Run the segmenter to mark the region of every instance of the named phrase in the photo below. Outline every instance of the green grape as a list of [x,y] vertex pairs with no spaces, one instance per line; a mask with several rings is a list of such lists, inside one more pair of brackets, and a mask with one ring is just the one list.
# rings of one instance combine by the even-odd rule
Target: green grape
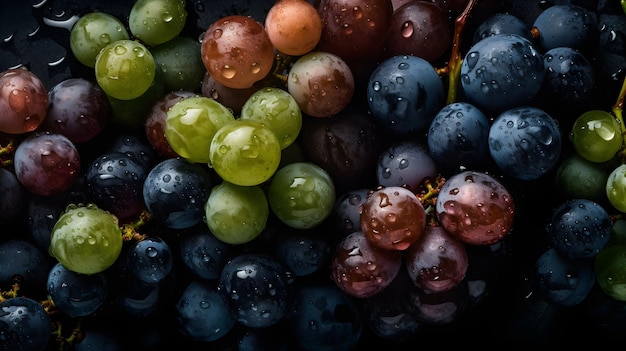
[[206,222],[209,228],[216,238],[226,243],[233,244],[240,244],[248,242],[259,236],[265,227],[269,213],[269,206],[264,192],[259,186],[239,186],[225,181],[214,187],[213,187],[205,205]]
[[299,106],[294,98],[287,91],[274,87],[266,87],[252,94],[244,104],[241,111],[241,119],[255,120],[262,123],[272,130],[279,140],[282,149],[284,149],[293,143],[296,139],[302,126],[302,114]]
[[106,94],[120,100],[130,100],[138,97],[145,93],[154,82],[156,72],[156,67],[154,59],[149,50],[141,43],[131,40],[118,40],[104,47],[97,56],[95,66],[95,73],[96,79],[99,85]]
[[581,156],[590,161],[595,162],[604,162],[609,160],[615,156],[622,146],[623,140],[619,123],[610,113],[602,110],[591,110],[584,113],[575,120],[570,133],[570,139],[575,149]]
[[326,171],[314,163],[306,162],[293,162],[279,169],[272,178],[268,190],[268,202],[273,213],[284,223],[292,228],[301,229],[313,228],[326,220],[332,211],[336,198],[335,188],[332,179]]
[[590,199],[599,202],[604,200],[606,181],[609,176],[604,164],[590,161],[584,158],[577,153],[573,153],[562,160],[557,169],[555,179],[555,183],[562,194],[569,198],[581,198]]
[[614,169],[609,175],[606,181],[606,195],[609,201],[614,208],[621,212],[626,212],[626,164],[621,164]]
[[74,24],[70,32],[70,48],[73,54],[79,62],[94,69],[97,55],[103,48],[112,43],[119,40],[131,39],[123,23],[117,18],[109,14],[102,12],[92,12],[84,15]]
[[180,100],[168,110],[164,130],[166,139],[172,148],[177,154],[191,162],[198,163],[210,163],[210,154],[211,141],[216,132],[224,125],[236,119],[230,110],[216,100],[202,96],[195,96]]
[[611,239],[607,245],[626,245],[626,219],[617,219],[613,222]]
[[138,39],[147,45],[151,46],[164,43],[179,35],[183,29],[186,23],[187,13],[184,0],[137,0],[131,9],[129,16],[129,27],[132,34]]
[[249,186],[258,185],[270,179],[277,169],[280,163],[281,155],[280,143],[274,133],[266,126],[256,121],[237,119],[221,127],[215,134],[210,145],[210,165],[223,180],[242,186]]
[[178,37],[150,49],[157,65],[159,66],[164,77],[165,87],[167,91],[174,91],[178,90],[191,91],[199,90],[206,70],[201,59],[200,50],[201,46],[198,41],[187,37]]
[[86,205],[69,205],[65,211],[59,217],[52,230],[49,250],[51,255],[57,259],[64,267],[72,271],[83,274],[95,274],[103,271],[112,265],[117,259],[120,254],[123,242],[121,229],[115,216],[93,204]]
[[614,299],[621,301],[626,301],[626,246],[622,245],[610,245],[603,248],[596,256],[594,261],[596,277],[598,284],[602,291]]

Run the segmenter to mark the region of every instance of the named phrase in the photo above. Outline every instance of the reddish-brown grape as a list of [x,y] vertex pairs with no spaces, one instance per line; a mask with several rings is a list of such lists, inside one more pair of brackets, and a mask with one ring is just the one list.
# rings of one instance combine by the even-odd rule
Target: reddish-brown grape
[[288,55],[299,56],[307,53],[314,49],[320,40],[322,29],[322,22],[319,14],[316,8],[312,4],[305,0],[279,0],[271,7],[266,16],[265,23],[265,29],[273,45],[278,51]]
[[171,147],[165,136],[165,123],[167,116],[167,111],[179,101],[188,97],[197,96],[197,94],[189,91],[172,91],[161,98],[154,104],[147,117],[145,124],[146,135],[150,144],[152,145],[159,155],[169,158],[179,156]]
[[362,207],[360,220],[361,230],[369,242],[378,247],[389,250],[405,250],[423,235],[426,225],[426,217],[425,210],[421,202],[414,193],[405,188],[397,186],[380,188],[370,194]]
[[10,69],[0,73],[0,132],[12,134],[20,134],[35,131],[47,116],[48,100],[47,90],[39,77],[22,66],[21,68]]
[[210,26],[203,36],[201,50],[202,60],[208,72],[220,83],[228,87],[241,89],[250,87],[256,82],[264,78],[272,70],[274,59],[274,48],[262,24],[250,17],[241,15],[231,15],[219,19]]

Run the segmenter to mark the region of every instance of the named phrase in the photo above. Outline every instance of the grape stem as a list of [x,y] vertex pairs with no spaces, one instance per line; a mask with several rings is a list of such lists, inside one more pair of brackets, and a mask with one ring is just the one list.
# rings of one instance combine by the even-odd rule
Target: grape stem
[[[626,126],[624,125],[623,112],[623,107],[626,94],[626,77],[623,81],[622,86],[615,103],[612,108],[611,111],[614,116],[618,121],[620,126],[622,135],[626,135]],[[626,148],[622,147],[622,149],[620,153],[622,161],[626,160]]]
[[448,79],[449,83],[448,88],[447,105],[456,101],[458,85],[462,61],[461,52],[461,43],[463,31],[473,7],[478,3],[478,0],[469,0],[464,10],[455,20],[455,24],[452,50],[449,62],[447,67]]
[[12,157],[14,152],[15,152],[16,146],[16,145],[13,139],[10,139],[7,144],[8,145],[4,146],[0,145],[0,167],[6,167],[11,165],[13,161]]
[[135,240],[140,241],[146,238],[146,234],[141,234],[136,230],[146,224],[150,220],[151,216],[148,211],[144,210],[140,214],[138,218],[135,222],[129,223],[124,224],[120,226],[122,233],[122,237],[123,241],[128,241]]

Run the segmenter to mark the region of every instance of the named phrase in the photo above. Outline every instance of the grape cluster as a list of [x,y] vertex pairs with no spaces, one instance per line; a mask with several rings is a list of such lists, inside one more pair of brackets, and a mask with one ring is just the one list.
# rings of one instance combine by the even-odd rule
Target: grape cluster
[[[172,344],[187,350],[249,350],[350,351],[370,346],[408,350],[444,340],[452,345],[484,345],[486,339],[499,345],[556,346],[597,340],[622,341],[626,312],[626,156],[623,106],[626,93],[626,4],[615,1],[381,0],[263,0],[241,5],[235,1],[169,0],[104,1],[50,0],[31,5],[5,4],[0,16],[0,208],[0,350],[161,350]],[[21,27],[5,13],[28,19]]]

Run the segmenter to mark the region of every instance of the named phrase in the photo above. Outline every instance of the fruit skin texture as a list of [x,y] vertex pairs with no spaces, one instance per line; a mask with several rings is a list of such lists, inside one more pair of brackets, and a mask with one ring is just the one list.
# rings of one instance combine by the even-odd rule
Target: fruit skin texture
[[129,17],[129,28],[134,36],[150,46],[161,44],[167,42],[180,34],[184,27],[187,17],[187,13],[185,7],[185,1],[181,0],[137,0],[131,10]]
[[48,97],[46,89],[40,78],[33,73],[23,68],[10,69],[0,73],[0,132],[12,134],[20,134],[34,131],[43,121],[47,115],[48,103]]
[[318,11],[309,2],[302,0],[279,0],[269,11],[265,20],[265,28],[272,43],[277,50],[285,54],[295,56],[300,56],[309,52],[317,45],[320,39],[322,31],[322,22]]
[[95,274],[103,271],[112,265],[118,257],[121,251],[123,242],[121,230],[118,225],[117,219],[108,212],[101,209],[94,204],[83,206],[69,205],[67,209],[59,218],[52,230],[50,248],[50,254],[56,258],[68,269],[75,272],[85,274]]

